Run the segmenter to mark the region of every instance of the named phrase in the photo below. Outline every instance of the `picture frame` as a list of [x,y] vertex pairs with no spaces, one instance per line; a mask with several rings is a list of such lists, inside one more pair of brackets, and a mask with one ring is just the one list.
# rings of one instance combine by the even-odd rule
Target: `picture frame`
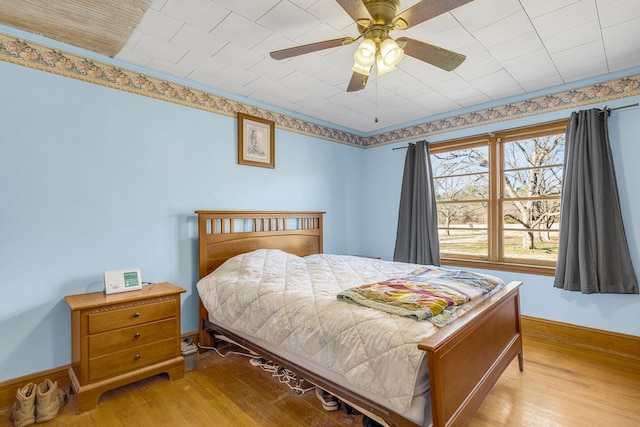
[[238,113],[237,117],[238,125],[238,164],[245,165],[269,168],[275,168],[275,126],[273,121],[248,115],[243,113]]

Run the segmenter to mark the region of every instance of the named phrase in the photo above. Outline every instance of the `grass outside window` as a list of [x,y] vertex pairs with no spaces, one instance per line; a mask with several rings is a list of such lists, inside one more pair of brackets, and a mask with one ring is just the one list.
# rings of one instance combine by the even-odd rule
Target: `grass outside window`
[[438,211],[438,223],[442,264],[457,265],[554,275],[557,256],[566,120],[547,124],[458,140],[431,144],[430,151]]

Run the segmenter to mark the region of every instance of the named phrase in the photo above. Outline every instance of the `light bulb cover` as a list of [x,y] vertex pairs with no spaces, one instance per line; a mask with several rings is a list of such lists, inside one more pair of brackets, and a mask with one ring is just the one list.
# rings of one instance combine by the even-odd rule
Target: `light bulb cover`
[[376,58],[376,45],[374,41],[370,39],[366,39],[361,42],[358,48],[354,53],[354,57],[355,63],[364,68],[369,67],[375,62]]
[[379,55],[378,55],[376,63],[376,74],[379,76],[389,72],[397,69],[398,68],[394,65],[389,66],[384,63],[383,58]]
[[395,40],[388,38],[383,41],[380,45],[380,55],[378,55],[382,57],[382,60],[387,67],[393,67],[399,63],[402,59],[404,55],[403,49],[399,47]]
[[369,66],[364,67],[360,65],[356,62],[352,67],[352,71],[365,76],[369,76],[370,75],[371,65]]

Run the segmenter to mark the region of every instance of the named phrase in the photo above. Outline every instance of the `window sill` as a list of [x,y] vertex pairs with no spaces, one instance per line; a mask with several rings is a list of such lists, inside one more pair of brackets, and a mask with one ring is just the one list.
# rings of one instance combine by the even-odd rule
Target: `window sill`
[[555,276],[555,266],[520,264],[512,262],[496,262],[490,261],[443,257],[440,264],[483,269],[495,270],[548,276]]

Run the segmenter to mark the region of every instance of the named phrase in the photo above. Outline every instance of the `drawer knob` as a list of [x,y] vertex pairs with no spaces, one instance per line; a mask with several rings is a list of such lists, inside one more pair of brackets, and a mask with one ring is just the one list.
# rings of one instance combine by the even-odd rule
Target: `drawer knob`
[[140,315],[140,313],[139,312],[135,312],[133,315],[134,318],[138,318]]
[[142,335],[138,332],[134,334],[134,338],[136,338],[136,339],[140,337]]
[[137,353],[134,357],[135,360],[139,360],[140,359],[140,355],[138,354]]

